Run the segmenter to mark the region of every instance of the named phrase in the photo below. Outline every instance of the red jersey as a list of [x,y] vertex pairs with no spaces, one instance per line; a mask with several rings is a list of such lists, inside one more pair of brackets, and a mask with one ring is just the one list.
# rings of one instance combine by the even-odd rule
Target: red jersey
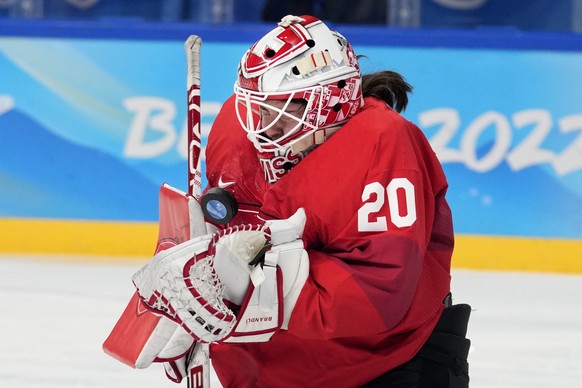
[[209,140],[207,155],[207,169],[211,186],[217,184],[217,175],[237,181],[232,186],[236,199],[245,203],[253,202],[262,218],[288,218],[301,206],[308,216],[303,238],[310,262],[310,275],[302,290],[290,320],[288,330],[281,330],[265,343],[211,345],[212,363],[222,384],[229,387],[355,387],[368,382],[412,358],[429,337],[444,308],[442,303],[450,288],[450,263],[453,247],[452,217],[445,196],[447,181],[438,160],[421,130],[377,99],[367,97],[363,110],[272,186],[266,186],[252,145],[236,120],[232,100],[228,101],[217,119]]

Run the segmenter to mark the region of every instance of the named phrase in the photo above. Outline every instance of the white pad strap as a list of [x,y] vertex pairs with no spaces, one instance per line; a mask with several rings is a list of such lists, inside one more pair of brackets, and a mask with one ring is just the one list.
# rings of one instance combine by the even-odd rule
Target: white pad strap
[[284,301],[283,318],[281,325],[281,329],[287,329],[289,321],[301,291],[309,275],[309,258],[307,253],[303,246],[302,241],[295,241],[279,247],[279,253],[278,266],[281,272],[283,280],[283,285],[282,289]]
[[278,253],[271,251],[266,252],[263,267],[263,269],[265,280],[259,287],[259,306],[262,311],[271,311],[277,301],[277,262],[279,257]]

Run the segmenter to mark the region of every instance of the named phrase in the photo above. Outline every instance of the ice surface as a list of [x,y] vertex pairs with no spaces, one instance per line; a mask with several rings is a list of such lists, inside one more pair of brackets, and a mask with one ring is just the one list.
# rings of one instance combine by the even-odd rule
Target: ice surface
[[[181,387],[166,379],[160,364],[143,370],[134,370],[103,353],[101,346],[133,293],[131,276],[145,261],[140,260],[101,258],[33,257],[0,255],[0,297],[5,304],[0,313],[0,388],[37,388],[102,387],[106,388],[147,387]],[[469,357],[472,388],[489,388],[582,387],[582,276],[513,273],[455,270],[453,274],[453,290],[455,303],[468,302],[474,307],[468,332],[474,346]],[[212,376],[213,386],[220,387],[216,376]]]

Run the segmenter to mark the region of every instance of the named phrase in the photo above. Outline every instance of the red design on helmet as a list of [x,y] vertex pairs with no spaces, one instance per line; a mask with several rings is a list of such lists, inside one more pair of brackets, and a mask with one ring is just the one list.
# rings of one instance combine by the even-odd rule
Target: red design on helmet
[[[270,153],[275,158],[291,153],[298,154],[324,141],[331,131],[323,129],[334,127],[339,127],[360,110],[362,104],[361,75],[356,56],[350,44],[338,33],[330,30],[323,22],[312,16],[287,16],[276,27],[257,42],[247,51],[241,60],[235,90],[237,97],[237,111],[239,119],[249,138],[261,154],[261,159],[265,159],[265,153]],[[269,100],[288,101],[278,113],[277,119],[295,120],[296,124],[287,127],[283,136],[272,139],[265,133],[277,122],[271,122],[266,126],[262,126],[258,112],[262,109],[273,109],[268,105]],[[305,100],[305,108],[302,117],[294,117],[284,111],[292,100]],[[263,163],[264,168],[274,169],[275,163]],[[243,112],[255,112],[247,115]]]

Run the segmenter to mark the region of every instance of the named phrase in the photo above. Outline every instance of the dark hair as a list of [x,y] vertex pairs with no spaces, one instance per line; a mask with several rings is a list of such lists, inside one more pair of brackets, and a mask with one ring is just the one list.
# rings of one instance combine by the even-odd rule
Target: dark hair
[[399,113],[405,110],[408,104],[408,93],[411,93],[413,89],[411,85],[407,83],[403,76],[396,72],[392,71],[380,71],[369,74],[362,75],[362,92],[364,97],[374,96],[385,101],[392,108]]

